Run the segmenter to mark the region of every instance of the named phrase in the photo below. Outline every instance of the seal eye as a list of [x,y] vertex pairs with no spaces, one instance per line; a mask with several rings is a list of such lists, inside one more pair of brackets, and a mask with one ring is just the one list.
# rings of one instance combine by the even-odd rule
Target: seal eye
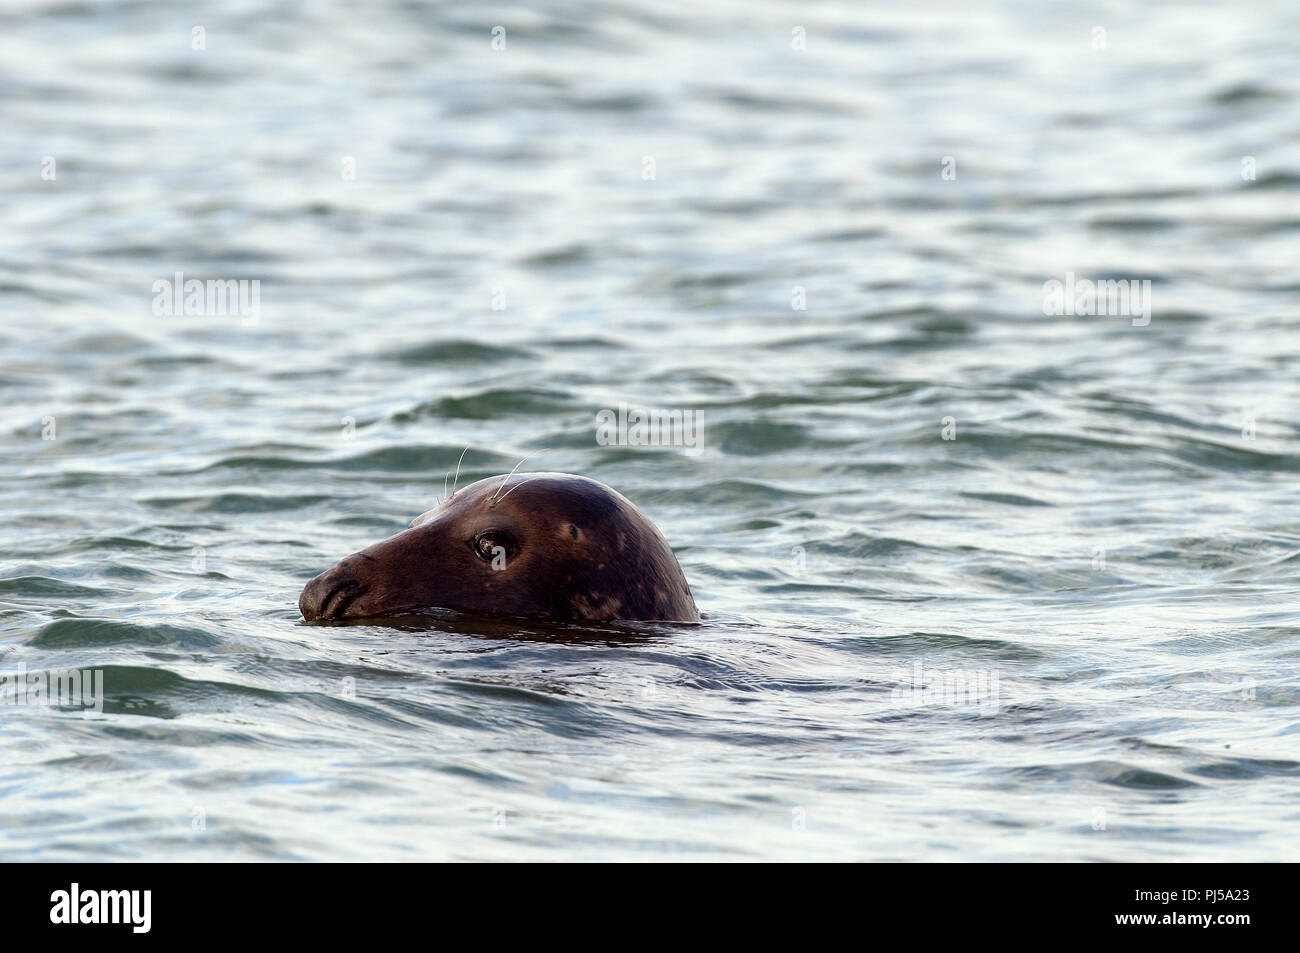
[[503,552],[508,556],[513,554],[513,546],[511,538],[504,532],[496,530],[489,530],[479,535],[475,540],[473,546],[475,553],[484,560],[490,561],[497,557]]

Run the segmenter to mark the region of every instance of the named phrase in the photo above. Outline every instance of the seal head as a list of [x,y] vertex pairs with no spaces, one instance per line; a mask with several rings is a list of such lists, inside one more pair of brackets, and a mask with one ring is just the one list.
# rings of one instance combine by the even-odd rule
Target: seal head
[[699,614],[678,561],[652,522],[625,497],[597,481],[569,474],[529,473],[484,479],[458,491],[434,509],[414,519],[407,530],[347,557],[305,585],[298,604],[306,621],[378,617],[426,607],[527,616],[563,621],[653,620],[698,622]]

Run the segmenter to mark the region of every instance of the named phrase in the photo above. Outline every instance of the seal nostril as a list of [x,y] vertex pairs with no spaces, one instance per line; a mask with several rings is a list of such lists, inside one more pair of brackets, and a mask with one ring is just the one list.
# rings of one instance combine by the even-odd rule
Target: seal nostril
[[363,589],[361,583],[353,579],[345,579],[332,589],[321,604],[320,617],[325,618],[339,618],[351,602],[355,600],[361,593]]
[[299,608],[307,621],[340,617],[342,613],[366,588],[361,581],[341,567],[337,567],[311,580],[304,589],[299,600]]

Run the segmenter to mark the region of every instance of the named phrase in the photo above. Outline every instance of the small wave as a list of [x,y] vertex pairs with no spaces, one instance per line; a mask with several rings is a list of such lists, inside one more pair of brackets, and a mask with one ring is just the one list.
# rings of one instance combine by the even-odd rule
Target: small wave
[[523,348],[492,345],[467,339],[454,338],[435,340],[383,352],[381,356],[385,359],[399,363],[414,365],[444,364],[455,365],[469,365],[500,362],[532,358],[536,356],[534,352]]
[[447,418],[485,420],[517,414],[541,415],[552,414],[573,409],[579,405],[567,392],[535,388],[494,389],[460,397],[445,397],[419,404],[410,409],[392,414],[389,419],[395,423],[407,424],[430,418],[437,419]]
[[32,647],[63,650],[110,646],[136,645],[148,647],[169,646],[196,651],[213,649],[221,644],[220,638],[202,629],[163,623],[157,624],[143,624],[108,619],[67,618],[54,621],[42,627],[29,642]]
[[1057,783],[1085,781],[1142,791],[1173,791],[1195,788],[1200,786],[1197,782],[1159,771],[1120,762],[1099,760],[1072,764],[1049,764],[1029,766],[1010,769],[1011,774],[1023,780],[1038,783]]
[[207,494],[172,497],[153,497],[140,500],[145,505],[165,509],[174,509],[197,513],[267,513],[305,508],[333,501],[333,497],[319,494],[231,492],[220,492]]

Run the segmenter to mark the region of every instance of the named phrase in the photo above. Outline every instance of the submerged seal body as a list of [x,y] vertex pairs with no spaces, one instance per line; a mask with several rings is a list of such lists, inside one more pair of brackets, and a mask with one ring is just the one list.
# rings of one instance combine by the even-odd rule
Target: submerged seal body
[[564,621],[652,620],[699,621],[699,614],[682,570],[663,536],[641,511],[616,491],[594,480],[561,473],[528,473],[482,480],[456,492],[436,508],[414,519],[407,530],[345,558],[307,584],[298,603],[305,620],[377,617],[412,609],[438,607],[464,611],[512,614]]

